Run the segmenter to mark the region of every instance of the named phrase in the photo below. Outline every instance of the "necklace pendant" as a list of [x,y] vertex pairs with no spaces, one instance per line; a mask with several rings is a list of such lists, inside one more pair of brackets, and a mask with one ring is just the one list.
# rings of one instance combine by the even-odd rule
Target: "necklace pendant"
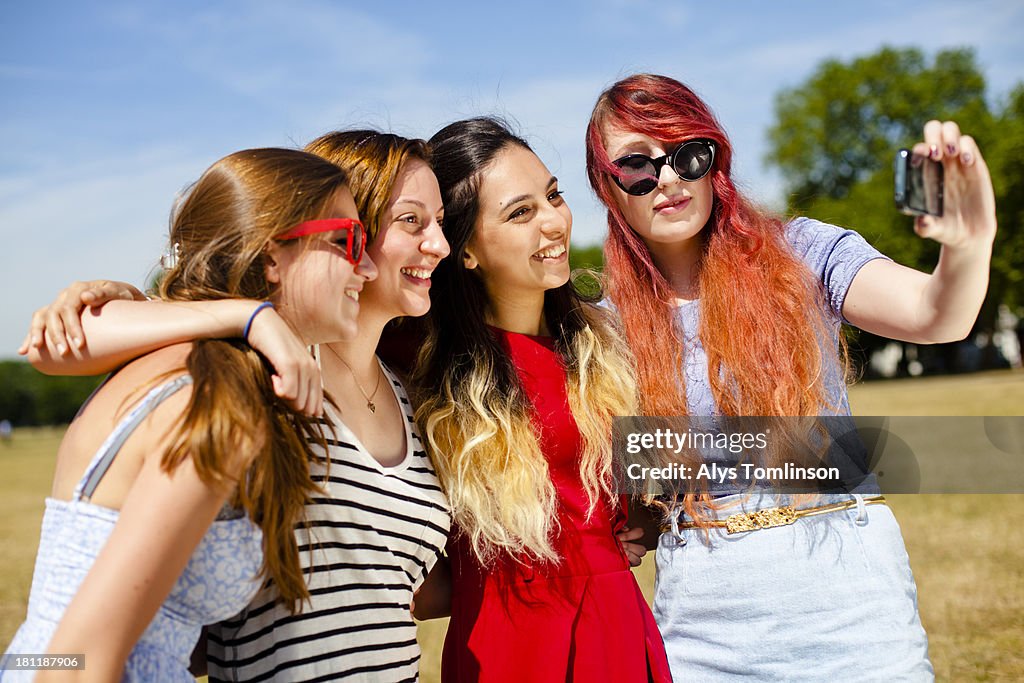
[[375,413],[375,405],[373,402],[368,400],[367,403],[366,407],[370,410],[371,413]]

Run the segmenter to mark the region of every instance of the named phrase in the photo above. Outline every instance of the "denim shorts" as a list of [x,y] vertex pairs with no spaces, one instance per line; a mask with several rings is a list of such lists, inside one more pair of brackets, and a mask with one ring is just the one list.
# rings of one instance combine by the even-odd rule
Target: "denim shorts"
[[[932,681],[934,676],[927,652],[927,638],[919,619],[916,588],[897,521],[887,505],[863,505],[858,496],[832,495],[797,507],[811,507],[855,498],[861,503],[848,509],[798,519],[795,524],[729,535],[724,529],[683,529],[663,533],[658,542],[654,613],[662,634],[675,681],[722,681],[743,678],[759,681]],[[719,499],[733,508],[718,513],[718,517],[791,503],[788,498],[774,494],[756,493]]]

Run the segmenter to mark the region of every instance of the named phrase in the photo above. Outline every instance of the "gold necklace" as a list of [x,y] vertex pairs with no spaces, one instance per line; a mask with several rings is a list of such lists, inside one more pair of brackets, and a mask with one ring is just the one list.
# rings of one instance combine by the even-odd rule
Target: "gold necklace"
[[371,413],[375,413],[376,407],[372,399],[379,389],[382,373],[378,362],[377,367],[378,371],[377,376],[377,382],[373,391],[368,396],[362,388],[358,380],[354,371],[344,358],[329,345],[327,347],[345,366],[349,370],[358,389],[366,401],[366,407]]

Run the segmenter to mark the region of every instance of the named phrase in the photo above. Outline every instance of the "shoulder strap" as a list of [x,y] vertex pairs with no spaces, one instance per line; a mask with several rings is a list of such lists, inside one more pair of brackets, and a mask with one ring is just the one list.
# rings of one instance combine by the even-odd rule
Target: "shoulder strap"
[[99,449],[88,466],[82,479],[76,487],[72,499],[76,500],[89,499],[92,495],[109,468],[119,450],[142,421],[150,414],[167,398],[183,387],[193,382],[190,375],[183,375],[151,390],[129,414],[121,420]]

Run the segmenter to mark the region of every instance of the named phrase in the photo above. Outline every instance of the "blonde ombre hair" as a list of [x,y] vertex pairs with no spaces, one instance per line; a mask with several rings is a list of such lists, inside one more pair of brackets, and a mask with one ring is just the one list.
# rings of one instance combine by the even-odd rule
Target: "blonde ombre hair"
[[[420,401],[416,413],[460,532],[465,534],[476,557],[485,565],[504,555],[559,562],[552,539],[557,531],[556,492],[532,423],[532,407],[508,355],[484,319],[490,302],[480,277],[463,267],[463,255],[474,230],[478,211],[477,194],[481,176],[498,153],[510,145],[529,146],[496,120],[484,118],[452,123],[429,140],[445,207],[444,231],[453,253],[433,272],[428,340],[421,350],[414,381]],[[571,282],[545,294],[544,316],[567,375],[569,403],[583,442],[579,471],[592,515],[603,498],[614,505],[611,444],[611,418],[635,413],[637,403],[636,384],[630,353],[609,312],[585,301]]]

